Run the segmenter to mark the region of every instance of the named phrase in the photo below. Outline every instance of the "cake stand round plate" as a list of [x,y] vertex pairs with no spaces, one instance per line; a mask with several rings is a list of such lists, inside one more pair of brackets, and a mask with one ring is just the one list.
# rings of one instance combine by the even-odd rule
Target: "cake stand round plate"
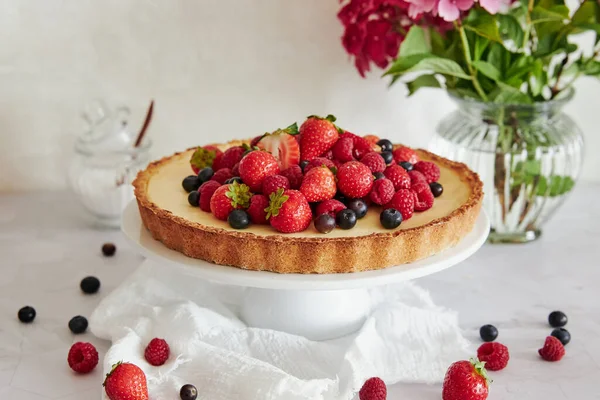
[[489,220],[482,210],[472,231],[457,245],[441,253],[413,263],[372,271],[337,274],[281,274],[263,271],[254,271],[214,264],[201,260],[191,258],[168,248],[151,236],[142,223],[135,199],[127,205],[122,215],[122,230],[131,243],[146,257],[183,274],[221,284],[233,285],[247,288],[245,297],[241,305],[241,317],[250,326],[273,329],[300,335],[316,340],[324,340],[342,336],[359,329],[370,310],[370,297],[366,288],[410,280],[435,273],[460,263],[476,252],[486,241],[490,227]]

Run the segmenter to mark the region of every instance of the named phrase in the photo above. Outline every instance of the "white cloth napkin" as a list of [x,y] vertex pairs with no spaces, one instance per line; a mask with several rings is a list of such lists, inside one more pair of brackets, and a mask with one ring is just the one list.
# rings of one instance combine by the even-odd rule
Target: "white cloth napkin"
[[[247,327],[235,314],[245,289],[213,284],[181,275],[166,266],[160,266],[146,260],[133,275],[102,301],[91,317],[91,330],[96,336],[112,341],[112,345],[104,360],[104,369],[107,373],[113,364],[120,360],[135,363],[146,372],[151,400],[177,400],[182,385],[192,382],[198,389],[201,400],[350,400],[370,376],[380,376],[388,385],[399,382],[415,382],[432,383],[441,381],[446,369],[452,362],[467,357],[469,344],[461,334],[455,312],[434,305],[428,293],[411,283],[397,284],[370,290],[374,307],[361,330],[344,338],[319,342],[277,331]],[[153,367],[144,360],[144,347],[154,337],[164,338],[170,345],[171,355],[166,364],[160,367]]]

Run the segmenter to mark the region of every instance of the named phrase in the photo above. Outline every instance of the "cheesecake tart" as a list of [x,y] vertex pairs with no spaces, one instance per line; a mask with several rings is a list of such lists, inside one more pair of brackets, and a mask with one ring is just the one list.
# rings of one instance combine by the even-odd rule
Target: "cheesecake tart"
[[[310,224],[303,223],[302,228],[290,233],[284,232],[274,223],[276,211],[271,216],[272,224],[243,223],[249,202],[245,198],[235,217],[242,216],[242,230],[239,221],[232,221],[231,210],[227,221],[192,205],[201,194],[188,195],[181,180],[193,173],[190,164],[199,148],[193,148],[156,161],[139,173],[133,184],[141,218],[146,229],[166,246],[187,256],[218,264],[251,270],[270,271],[280,273],[346,273],[386,268],[412,262],[431,256],[455,245],[471,231],[479,214],[483,197],[482,184],[477,175],[463,164],[454,162],[423,150],[412,151],[423,164],[434,164],[440,170],[436,182],[426,186],[438,196],[428,210],[411,212],[403,217],[394,209],[386,211],[394,201],[381,205],[369,200],[370,193],[363,197],[366,214],[355,222],[351,228],[340,229],[346,222],[336,219],[338,227],[325,233],[314,219],[317,202],[313,202]],[[250,140],[202,146],[220,154],[230,149],[250,145]],[[268,197],[269,207],[284,193],[295,199],[295,193],[308,193],[302,186],[297,190],[281,189]],[[403,153],[403,146],[386,144],[379,145],[373,142],[373,151],[390,150],[394,155]],[[412,204],[408,197],[414,196],[414,207],[418,207],[419,197],[413,189],[398,189],[396,193],[413,193],[402,200]],[[238,178],[212,185],[216,187],[226,186],[230,188],[245,186]],[[343,188],[342,162],[336,161],[337,168],[330,169],[339,174],[335,180],[339,188]],[[230,168],[223,174],[204,175],[210,181],[232,175]],[[374,190],[376,179],[388,180],[381,174],[372,174],[370,190]],[[266,150],[240,151],[240,158]],[[384,167],[386,176],[391,165],[398,165],[396,157]],[[244,191],[244,195],[260,191],[260,187],[253,183],[253,190]],[[218,190],[212,192],[211,207],[216,201]],[[303,154],[302,143],[308,135],[303,134],[298,142]],[[232,169],[243,173],[243,162]],[[302,219],[298,214],[289,219],[297,222]],[[348,204],[349,199],[341,198],[339,190],[336,196]],[[210,164],[214,161],[211,156],[203,162]],[[304,180],[308,174],[305,161]],[[347,210],[344,216],[354,213]],[[329,170],[320,172],[327,176]],[[433,199],[428,193],[425,197]]]

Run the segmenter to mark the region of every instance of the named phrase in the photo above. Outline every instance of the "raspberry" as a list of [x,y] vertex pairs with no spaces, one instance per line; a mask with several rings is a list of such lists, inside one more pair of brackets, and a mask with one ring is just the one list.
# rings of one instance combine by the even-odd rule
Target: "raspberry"
[[411,218],[413,214],[415,207],[415,196],[410,190],[406,189],[400,189],[384,207],[384,209],[394,208],[399,211],[402,215],[403,222]]
[[200,194],[199,208],[206,212],[211,212],[210,207],[210,200],[213,194],[220,186],[219,182],[213,181],[209,181],[202,184],[198,190]]
[[398,164],[398,162],[407,161],[411,163],[411,164],[415,164],[419,162],[419,158],[415,151],[408,147],[402,146],[393,150],[393,155],[394,159]]
[[255,194],[250,200],[250,207],[246,210],[250,217],[251,222],[254,224],[268,224],[266,217],[265,209],[269,206],[269,199],[265,195],[259,194]]
[[363,164],[357,161],[351,161],[342,165],[337,172],[338,184],[337,186],[340,192],[345,196],[349,198],[362,198],[369,194],[373,184],[374,178],[370,169]]
[[498,371],[503,369],[506,367],[509,360],[509,353],[508,348],[504,345],[500,343],[496,342],[488,342],[483,344],[479,347],[477,351],[477,355],[479,360],[485,362],[485,368],[492,371]]
[[215,181],[221,184],[224,184],[226,180],[233,177],[231,170],[228,168],[222,168],[215,172],[211,179],[213,181]]
[[428,183],[426,177],[420,172],[412,170],[413,171],[408,171],[408,174],[410,178],[411,184],[411,186],[416,184],[419,183]]
[[354,159],[353,155],[354,143],[352,138],[348,137],[341,137],[336,143],[332,149],[333,158],[339,161],[344,162],[351,161]]
[[280,172],[280,174],[288,179],[291,189],[298,189],[302,183],[303,177],[302,168],[298,165],[293,165]]
[[410,178],[407,172],[400,165],[393,164],[385,169],[384,174],[389,180],[391,180],[394,185],[395,190],[404,189],[408,189],[411,187],[411,183]]
[[232,167],[231,172],[233,176],[239,176],[239,162]]
[[413,191],[415,200],[415,211],[425,211],[429,209],[433,206],[434,201],[434,197],[428,184],[426,183],[420,182],[412,186],[411,190]]
[[421,161],[413,165],[414,170],[422,173],[426,178],[428,183],[437,182],[440,177],[440,171],[439,167],[435,164],[431,162]]
[[548,336],[545,341],[543,348],[539,349],[538,352],[543,359],[547,361],[559,361],[565,355],[565,351],[564,347],[560,341],[556,338],[552,336]]
[[322,214],[328,214],[335,218],[336,214],[340,211],[347,208],[344,204],[338,200],[334,199],[330,199],[322,202],[317,205],[315,215],[318,216]]
[[279,188],[288,189],[290,188],[290,184],[289,180],[285,176],[279,175],[270,175],[272,176],[267,176],[264,180],[262,184],[262,193],[268,197],[271,193],[276,192]]
[[395,193],[394,185],[389,179],[383,178],[384,179],[379,179],[374,182],[373,187],[369,195],[369,199],[373,202],[379,205],[383,205],[387,203],[391,200]]
[[335,159],[334,158],[332,150],[328,150],[328,151],[319,156],[319,157],[324,158],[331,160]]
[[360,159],[366,154],[374,150],[372,145],[368,140],[360,136],[347,132],[345,134],[349,134],[353,138],[354,146],[353,154],[356,159]]
[[379,153],[375,152],[369,152],[363,156],[360,160],[360,162],[366,165],[370,168],[373,173],[380,172],[384,172],[386,168],[386,164],[383,158]]
[[223,168],[233,169],[234,165],[240,162],[246,150],[243,146],[236,146],[228,149],[224,152],[218,164],[218,169],[212,168],[216,171]]
[[167,343],[164,339],[155,338],[150,341],[145,350],[144,356],[147,362],[154,366],[161,366],[166,362],[169,357],[170,351],[169,345]]
[[323,165],[331,169],[331,168],[335,168],[336,166],[332,160],[325,158],[322,157],[318,157],[309,162],[309,163],[304,169],[304,174],[305,174],[311,169],[315,167],[323,166]]
[[383,380],[377,377],[372,377],[367,380],[362,387],[359,392],[359,400],[386,400],[387,396],[387,388]]
[[78,373],[85,374],[91,372],[95,368],[98,363],[98,353],[94,346],[90,343],[78,342],[73,344],[68,353],[68,363],[71,369]]

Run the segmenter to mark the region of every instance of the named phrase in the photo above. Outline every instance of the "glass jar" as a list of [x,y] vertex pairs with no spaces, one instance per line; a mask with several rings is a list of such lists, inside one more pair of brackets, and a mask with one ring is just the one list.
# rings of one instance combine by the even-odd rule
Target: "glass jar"
[[579,175],[583,160],[583,135],[573,120],[562,112],[562,108],[572,99],[574,90],[570,90],[562,99],[528,105],[503,105],[452,96],[458,107],[438,124],[437,130],[429,146],[432,151],[447,158],[464,163],[479,174],[484,186],[484,208],[491,221],[490,242],[527,242],[540,237],[542,227],[569,195]]

